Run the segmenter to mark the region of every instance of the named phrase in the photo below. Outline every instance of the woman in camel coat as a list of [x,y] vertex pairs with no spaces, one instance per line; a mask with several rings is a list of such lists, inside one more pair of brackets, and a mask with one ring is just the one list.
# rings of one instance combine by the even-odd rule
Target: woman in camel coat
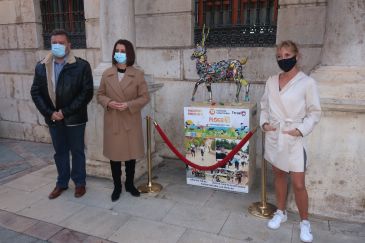
[[97,101],[105,108],[104,115],[104,138],[103,153],[110,161],[111,168],[114,185],[114,190],[111,197],[113,202],[118,200],[122,191],[121,180],[121,161],[125,161],[126,174],[125,189],[134,196],[140,196],[139,192],[135,187],[133,182],[134,178],[135,166],[136,160],[144,156],[144,143],[142,129],[142,125],[141,110],[150,100],[147,86],[143,72],[133,67],[135,56],[133,45],[128,40],[119,40],[114,44],[112,66],[103,73],[99,89],[97,93]]

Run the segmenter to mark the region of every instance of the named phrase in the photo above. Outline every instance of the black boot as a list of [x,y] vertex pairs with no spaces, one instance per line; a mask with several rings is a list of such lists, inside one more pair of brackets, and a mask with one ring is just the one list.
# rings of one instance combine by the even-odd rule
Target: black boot
[[125,166],[126,178],[125,185],[126,191],[131,193],[133,196],[138,197],[140,196],[140,192],[135,188],[134,184],[134,180],[135,168],[136,160],[130,160],[125,162]]
[[113,192],[111,196],[111,199],[113,202],[119,199],[120,195],[122,191],[121,176],[121,162],[119,161],[110,161],[112,176],[114,184],[114,188]]

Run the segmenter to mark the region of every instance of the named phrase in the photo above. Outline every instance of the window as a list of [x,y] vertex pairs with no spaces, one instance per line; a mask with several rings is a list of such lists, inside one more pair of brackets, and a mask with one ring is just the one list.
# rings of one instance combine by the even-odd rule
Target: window
[[195,0],[195,22],[194,39],[195,43],[200,42],[201,38],[202,29],[204,25],[210,29],[209,36],[206,42],[206,46],[223,47],[263,46],[273,46],[276,42],[276,28],[278,8],[278,0]]
[[50,48],[50,35],[53,30],[58,28],[65,29],[69,33],[71,40],[72,48],[77,49],[86,48],[85,24],[84,9],[84,5],[83,0],[42,0],[40,1],[43,31],[44,45],[45,48]]

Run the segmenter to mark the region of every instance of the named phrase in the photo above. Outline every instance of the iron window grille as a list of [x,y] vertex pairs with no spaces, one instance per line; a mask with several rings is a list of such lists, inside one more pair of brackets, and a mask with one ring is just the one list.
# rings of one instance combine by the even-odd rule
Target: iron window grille
[[69,33],[73,49],[79,49],[86,48],[85,18],[84,15],[84,5],[83,0],[41,0],[40,3],[42,20],[44,47],[49,49],[51,45],[50,41],[51,33],[54,29],[65,29]]
[[195,0],[195,18],[194,39],[195,43],[201,42],[201,34],[204,25],[210,29],[209,36],[205,44],[212,47],[256,47],[273,46],[276,42],[277,19],[278,11],[278,0]]

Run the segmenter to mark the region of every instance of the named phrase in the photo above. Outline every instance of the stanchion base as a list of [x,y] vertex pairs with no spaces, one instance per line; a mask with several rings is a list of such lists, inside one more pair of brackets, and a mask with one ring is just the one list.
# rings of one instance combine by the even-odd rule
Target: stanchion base
[[148,183],[143,185],[138,186],[138,190],[142,193],[153,193],[160,192],[162,190],[163,186],[157,183],[151,183],[151,185],[150,187]]
[[268,219],[272,218],[274,213],[275,212],[277,208],[273,205],[269,203],[266,203],[266,207],[264,209],[262,202],[256,202],[250,205],[248,209],[249,213],[257,217]]

